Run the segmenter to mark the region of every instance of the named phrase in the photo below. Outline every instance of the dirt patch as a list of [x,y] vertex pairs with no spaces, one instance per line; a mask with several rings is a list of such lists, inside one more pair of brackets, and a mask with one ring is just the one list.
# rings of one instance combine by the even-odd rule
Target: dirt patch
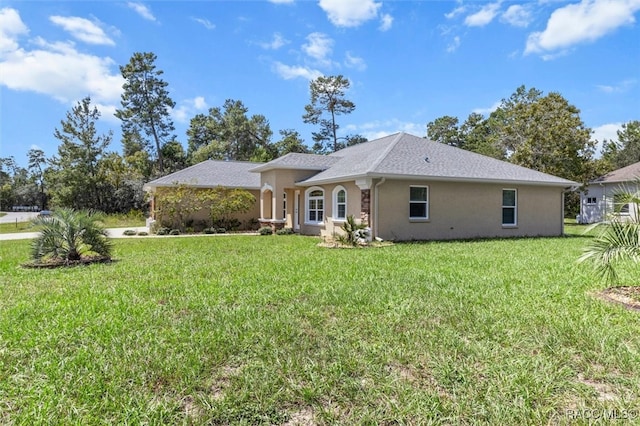
[[640,286],[622,286],[618,287],[611,287],[596,293],[596,296],[604,300],[615,303],[620,304],[628,309],[640,311]]
[[578,376],[578,382],[588,386],[595,390],[597,395],[597,399],[602,402],[609,401],[614,401],[618,399],[618,397],[614,391],[614,389],[608,384],[585,378],[580,374]]
[[63,267],[70,267],[88,265],[95,263],[110,263],[114,261],[112,258],[99,256],[86,256],[78,260],[50,259],[39,262],[31,262],[23,263],[21,266],[25,268],[42,269],[47,269]]

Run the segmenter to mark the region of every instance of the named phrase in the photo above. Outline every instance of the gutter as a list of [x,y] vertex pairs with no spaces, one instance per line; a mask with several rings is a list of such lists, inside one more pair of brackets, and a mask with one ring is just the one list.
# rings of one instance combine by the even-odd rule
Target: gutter
[[381,182],[376,183],[374,187],[374,222],[374,230],[373,234],[374,238],[379,236],[378,235],[378,196],[379,190],[378,192],[379,186],[380,186],[385,183],[386,179],[385,177],[381,177],[383,178],[379,181]]

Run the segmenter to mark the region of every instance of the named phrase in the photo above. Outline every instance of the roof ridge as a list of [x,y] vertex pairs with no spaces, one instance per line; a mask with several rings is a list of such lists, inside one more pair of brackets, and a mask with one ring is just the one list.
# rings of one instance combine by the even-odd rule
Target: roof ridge
[[389,144],[377,159],[371,165],[371,166],[366,169],[365,172],[367,174],[374,171],[377,166],[381,164],[392,149],[393,149],[406,133],[404,132],[398,132],[394,139]]

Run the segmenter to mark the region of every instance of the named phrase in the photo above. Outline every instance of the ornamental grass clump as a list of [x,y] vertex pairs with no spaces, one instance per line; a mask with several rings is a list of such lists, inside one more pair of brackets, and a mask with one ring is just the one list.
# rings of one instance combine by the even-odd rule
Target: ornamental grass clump
[[614,196],[615,202],[618,207],[607,222],[598,223],[587,229],[589,230],[594,227],[602,227],[603,231],[585,248],[579,262],[588,261],[592,262],[598,274],[608,282],[613,283],[617,282],[618,276],[614,266],[625,261],[640,263],[640,180],[636,179],[634,188],[622,187]]
[[72,209],[62,208],[53,212],[51,216],[43,216],[35,218],[32,222],[39,231],[39,235],[32,241],[31,252],[32,265],[60,265],[110,260],[111,256],[112,244],[102,223],[104,215],[100,213],[89,211],[77,211]]

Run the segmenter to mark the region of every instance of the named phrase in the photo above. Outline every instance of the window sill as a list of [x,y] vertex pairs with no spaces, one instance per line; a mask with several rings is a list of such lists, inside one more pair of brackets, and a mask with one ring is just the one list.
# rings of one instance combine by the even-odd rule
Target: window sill
[[304,225],[311,226],[324,226],[324,222],[304,222]]
[[428,218],[411,218],[410,216],[409,221],[412,223],[423,223],[428,222],[431,220]]
[[518,228],[518,225],[516,224],[502,224],[502,228],[505,229],[513,229]]

